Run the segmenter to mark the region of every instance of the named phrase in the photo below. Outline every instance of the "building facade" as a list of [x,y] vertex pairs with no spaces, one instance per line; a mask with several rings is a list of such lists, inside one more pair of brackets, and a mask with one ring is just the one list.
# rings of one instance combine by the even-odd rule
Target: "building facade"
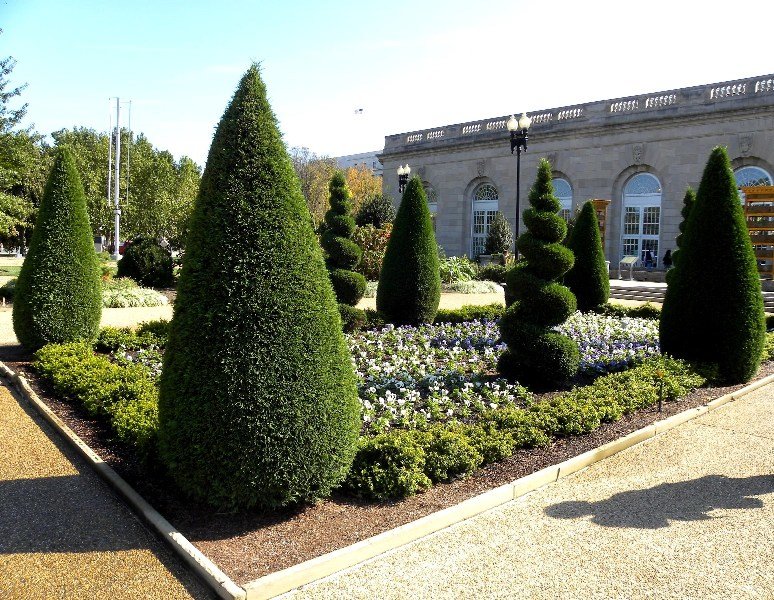
[[[608,199],[604,246],[607,259],[615,265],[623,256],[643,256],[648,249],[660,260],[668,249],[674,249],[686,187],[697,188],[712,147],[727,146],[739,185],[771,185],[774,172],[774,74],[760,77],[543,110],[530,114],[529,147],[521,156],[520,213],[528,206],[528,193],[536,175],[538,159],[545,156],[552,164],[556,196],[562,201],[562,213],[567,219],[588,199]],[[488,226],[497,210],[503,213],[515,229],[516,213],[516,157],[510,153],[510,139],[506,124],[508,116],[388,136],[380,158],[384,171],[384,192],[397,196],[397,167],[408,164],[424,183],[435,221],[437,239],[448,255],[476,256],[482,252]]]
[[352,167],[360,167],[370,169],[375,176],[382,176],[383,172],[382,164],[379,160],[377,150],[370,152],[356,154],[336,157],[335,158],[339,169],[345,170]]

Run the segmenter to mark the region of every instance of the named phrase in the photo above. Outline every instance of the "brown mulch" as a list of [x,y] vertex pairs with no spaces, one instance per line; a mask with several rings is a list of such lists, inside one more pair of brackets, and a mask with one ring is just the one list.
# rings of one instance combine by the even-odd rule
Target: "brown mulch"
[[[314,505],[270,513],[213,514],[211,509],[192,504],[168,489],[168,481],[162,473],[149,473],[141,468],[120,445],[110,440],[109,430],[82,411],[57,398],[38,381],[29,364],[29,357],[16,347],[0,348],[0,359],[12,369],[23,373],[44,402],[76,433],[193,543],[236,582],[243,583],[365,539],[455,504],[523,476],[577,455],[686,409],[703,405],[715,398],[743,387],[737,386],[699,389],[680,401],[665,403],[661,414],[654,407],[626,416],[616,423],[606,424],[591,434],[558,439],[548,448],[517,451],[512,457],[480,469],[465,479],[435,486],[426,492],[402,501],[374,504],[339,495]],[[774,373],[774,361],[762,364],[757,379]]]

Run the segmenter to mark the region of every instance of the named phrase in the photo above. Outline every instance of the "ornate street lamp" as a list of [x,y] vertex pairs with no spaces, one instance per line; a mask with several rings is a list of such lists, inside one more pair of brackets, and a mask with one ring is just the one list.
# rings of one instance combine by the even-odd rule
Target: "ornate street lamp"
[[405,190],[409,177],[411,170],[408,164],[404,166],[400,166],[397,170],[399,181],[399,193],[402,194]]
[[[520,214],[520,158],[522,147],[526,152],[528,139],[528,130],[533,120],[524,113],[518,120],[512,115],[507,122],[507,127],[510,132],[511,153],[513,154],[515,148],[517,155],[517,174],[516,181],[517,185],[516,194],[516,218],[515,239],[518,241],[521,212]],[[518,249],[516,253],[518,256]]]

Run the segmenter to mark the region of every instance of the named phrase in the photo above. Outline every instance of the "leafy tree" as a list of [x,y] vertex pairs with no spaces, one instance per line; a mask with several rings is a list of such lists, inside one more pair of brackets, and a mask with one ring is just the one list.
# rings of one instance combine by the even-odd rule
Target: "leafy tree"
[[490,226],[485,242],[485,254],[505,254],[509,252],[513,241],[513,234],[509,224],[501,212],[497,211]]
[[378,229],[382,229],[385,225],[393,223],[396,213],[392,199],[385,195],[379,193],[365,200],[358,210],[355,218],[356,224],[360,227],[371,225]]
[[222,508],[276,507],[327,495],[345,477],[354,456],[360,424],[356,384],[334,294],[303,196],[256,65],[245,73],[217,128],[192,217],[160,384],[159,409],[160,452],[174,479],[184,491],[202,501]]
[[760,282],[756,261],[727,153],[723,147],[716,147],[708,159],[693,207],[689,209],[680,244],[679,259],[675,263],[666,294],[660,319],[660,340],[662,352],[684,359],[716,364],[721,379],[729,383],[746,382],[756,373],[760,362],[765,335],[765,322]]
[[578,309],[585,312],[607,303],[609,296],[609,278],[597,216],[592,203],[588,201],[583,206],[574,227],[567,245],[573,253],[575,258],[574,266],[567,273],[564,278],[564,282],[575,295]]
[[26,245],[26,232],[31,232],[34,225],[34,219],[36,212],[34,206],[23,198],[0,192],[0,243],[8,247]]
[[540,385],[568,379],[576,373],[579,362],[579,352],[576,342],[551,329],[564,321],[576,310],[576,298],[568,288],[558,283],[558,279],[573,267],[574,259],[572,251],[560,243],[566,235],[566,222],[557,214],[562,205],[554,195],[550,162],[541,158],[536,179],[529,196],[531,207],[523,212],[523,217],[528,230],[518,238],[517,247],[526,259],[519,262],[507,274],[507,286],[515,301],[509,306],[500,322],[502,338],[508,346],[498,362],[498,370],[507,377],[524,383]]
[[28,84],[25,84],[8,89],[10,82],[8,78],[12,72],[16,64],[15,58],[9,56],[4,59],[0,60],[0,133],[8,133],[14,128],[18,126],[26,114],[28,106],[27,102],[16,109],[9,108],[9,104],[13,98],[19,97]]
[[329,185],[331,207],[325,214],[326,231],[321,237],[321,243],[328,256],[327,265],[337,299],[340,303],[355,306],[365,293],[366,281],[363,275],[354,271],[362,257],[362,250],[352,239],[356,226],[351,214],[352,206],[350,193],[343,174],[338,170],[333,176]]
[[335,159],[327,156],[320,156],[312,152],[307,148],[292,148],[290,152],[292,163],[301,184],[301,188],[315,226],[321,223],[328,206],[328,198],[329,194],[328,185],[333,175],[337,171],[338,167]]
[[441,289],[438,252],[430,213],[421,180],[414,176],[406,186],[384,257],[377,290],[376,307],[390,323],[415,325],[432,322],[438,309]]
[[97,337],[102,308],[100,270],[88,222],[83,191],[73,158],[65,148],[57,153],[51,174],[47,183],[28,253],[19,275],[14,295],[13,316],[14,330],[19,341],[28,349],[35,350],[48,343],[64,343],[82,339],[91,341]]
[[347,168],[345,172],[345,178],[352,197],[353,206],[353,210],[356,215],[359,211],[361,206],[371,198],[381,195],[382,191],[382,179],[373,173],[373,170],[362,164],[356,166]]

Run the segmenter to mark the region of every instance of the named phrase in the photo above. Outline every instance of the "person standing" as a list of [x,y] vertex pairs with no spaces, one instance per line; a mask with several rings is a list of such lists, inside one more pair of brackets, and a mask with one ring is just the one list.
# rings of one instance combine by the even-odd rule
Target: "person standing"
[[663,258],[663,264],[666,270],[669,270],[672,266],[673,263],[672,258],[672,254],[671,249],[668,249],[665,254]]

